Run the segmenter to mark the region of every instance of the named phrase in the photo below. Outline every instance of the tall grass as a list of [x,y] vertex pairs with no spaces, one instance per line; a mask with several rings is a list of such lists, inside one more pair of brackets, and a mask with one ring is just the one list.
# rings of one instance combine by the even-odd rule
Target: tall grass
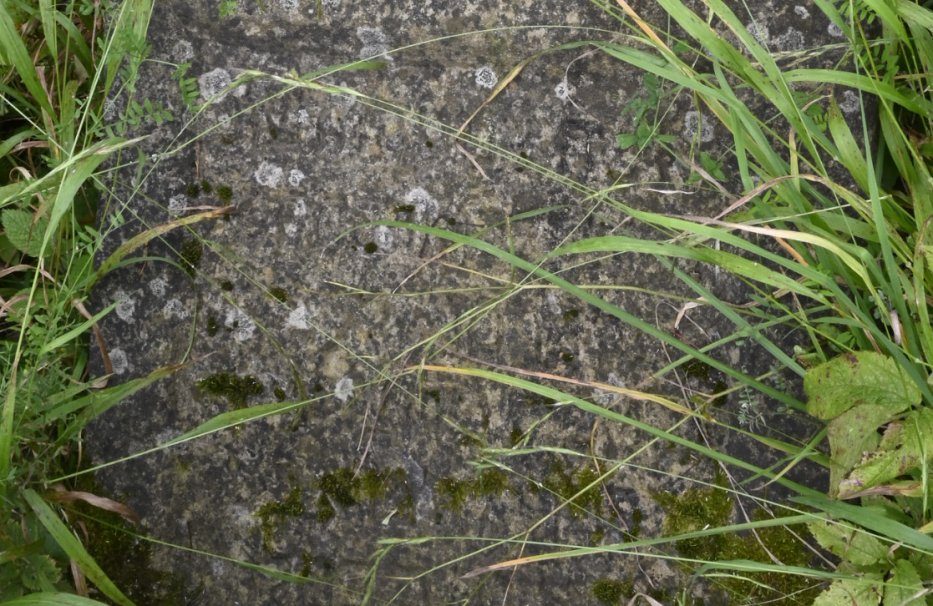
[[[113,603],[131,603],[94,561],[75,534],[60,504],[81,501],[130,517],[132,513],[118,503],[62,485],[48,486],[44,481],[82,464],[78,437],[84,424],[133,388],[106,386],[106,377],[87,380],[88,335],[96,335],[96,345],[107,355],[95,324],[114,308],[89,309],[87,303],[94,259],[104,235],[95,230],[96,191],[92,185],[102,163],[116,151],[133,142],[112,135],[102,122],[107,96],[132,91],[139,62],[143,60],[151,3],[146,0],[131,0],[120,4],[41,0],[0,3],[0,215],[3,229],[0,235],[0,376],[0,600],[12,604],[84,604],[97,602],[66,593],[90,594],[89,582]],[[34,597],[14,599],[28,593]]]

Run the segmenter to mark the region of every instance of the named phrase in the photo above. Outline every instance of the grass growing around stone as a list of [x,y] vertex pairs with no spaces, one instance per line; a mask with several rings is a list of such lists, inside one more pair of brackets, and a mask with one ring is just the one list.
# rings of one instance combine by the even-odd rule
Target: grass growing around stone
[[[593,189],[451,126],[349,88],[326,85],[327,71],[304,78],[245,71],[235,83],[265,77],[286,87],[347,96],[567,184],[586,204],[651,228],[656,237],[638,239],[611,233],[567,242],[543,258],[528,260],[483,238],[487,234],[383,220],[381,226],[418,232],[490,255],[513,269],[504,293],[445,327],[432,341],[452,343],[490,310],[525,288],[552,288],[653,337],[673,358],[637,389],[520,369],[426,361],[401,373],[490,381],[525,392],[543,405],[541,424],[559,406],[575,407],[602,424],[626,425],[650,435],[645,447],[668,443],[717,464],[713,477],[688,477],[660,469],[648,470],[692,487],[682,494],[655,494],[668,519],[658,536],[644,536],[634,515],[626,528],[608,517],[604,488],[627,469],[636,469],[635,454],[614,460],[534,442],[534,427],[516,428],[512,448],[484,448],[477,476],[441,480],[451,508],[510,489],[508,478],[520,480],[558,503],[550,515],[595,521],[588,544],[556,545],[535,541],[532,532],[548,519],[531,520],[525,534],[500,538],[424,537],[383,541],[375,555],[364,602],[379,582],[379,563],[395,549],[423,549],[433,541],[461,541],[475,577],[559,559],[607,556],[674,559],[695,571],[738,603],[926,604],[933,572],[928,464],[931,459],[933,330],[929,320],[933,256],[927,235],[933,214],[930,74],[933,61],[933,13],[913,1],[818,4],[847,40],[836,69],[799,67],[793,54],[775,57],[739,17],[717,0],[706,2],[711,14],[698,15],[676,0],[661,0],[676,28],[657,28],[623,2],[602,5],[626,33],[625,42],[587,41],[565,47],[592,49],[646,72],[645,103],[624,110],[638,120],[617,142],[629,151],[661,146],[690,171],[689,185],[722,191],[730,202],[717,216],[682,216],[641,211],[623,203],[624,173],[607,189]],[[0,533],[0,600],[43,591],[35,603],[90,603],[59,591],[87,593],[86,579],[115,603],[131,603],[90,557],[74,531],[76,500],[131,517],[119,503],[89,496],[66,478],[82,464],[77,439],[83,426],[111,405],[173,369],[113,387],[86,376],[86,344],[95,322],[115,307],[90,311],[83,304],[92,285],[151,239],[221,212],[177,220],[127,244],[95,270],[91,262],[107,235],[94,230],[90,183],[101,176],[101,162],[126,144],[100,122],[105,99],[117,85],[131,89],[137,61],[142,61],[149,4],[125,2],[108,14],[79,3],[23,3],[0,8],[3,107],[7,110],[0,146],[6,181],[2,181],[2,304],[0,451],[3,524]],[[735,327],[733,333],[700,345],[686,342],[667,326],[634,316],[590,285],[574,283],[569,269],[621,255],[641,255],[667,265],[692,295],[679,301],[685,315],[698,308],[712,309]],[[733,136],[730,153],[715,158],[693,143],[679,148],[669,133],[643,128],[676,96],[691,96],[704,119],[714,120]],[[300,407],[306,400],[234,408],[165,444],[160,449]],[[590,589],[598,603],[689,603],[689,595],[638,594],[630,579],[605,578]],[[826,428],[802,443],[766,430],[778,404],[808,412],[826,423]],[[678,264],[685,260],[721,270],[747,284],[747,301],[725,301]],[[733,431],[778,454],[777,464],[764,467],[718,448],[705,431]],[[680,418],[672,427],[654,427],[584,394],[584,390],[665,409]],[[719,354],[742,340],[770,356],[772,370],[750,373]],[[829,495],[788,479],[805,460],[828,470]],[[300,489],[262,509],[264,525],[303,511]],[[320,487],[331,500],[353,502],[353,476],[346,469]],[[547,477],[524,478],[516,461],[530,457],[555,457]],[[168,119],[159,107],[138,100],[123,112],[129,122]],[[862,100],[857,120],[845,119],[836,96],[845,88]],[[749,485],[780,484],[786,499],[768,499]],[[690,375],[716,376],[705,392],[686,387]],[[202,247],[192,245],[180,268],[194,273]],[[303,581],[310,577],[240,563],[286,580]],[[805,398],[779,378],[785,371],[805,386]],[[800,336],[792,350],[776,335],[789,331]],[[218,387],[243,391],[232,374]],[[514,557],[489,562],[502,546]],[[860,27],[871,21],[881,34],[867,35]],[[622,542],[606,541],[606,530],[622,534]],[[491,93],[490,102],[510,84],[506,79]],[[376,68],[365,61],[342,69]],[[288,296],[268,292],[284,306]],[[453,564],[443,561],[423,575]]]

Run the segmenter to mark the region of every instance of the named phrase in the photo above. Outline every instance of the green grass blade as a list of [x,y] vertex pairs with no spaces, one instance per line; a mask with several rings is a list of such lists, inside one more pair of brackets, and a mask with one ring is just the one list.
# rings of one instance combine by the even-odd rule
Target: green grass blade
[[834,518],[845,520],[875,532],[892,541],[898,541],[922,551],[933,556],[933,538],[905,525],[888,518],[881,510],[864,507],[833,500],[821,495],[802,495],[797,497],[791,497],[792,501],[824,512]]
[[308,405],[310,401],[290,401],[261,404],[222,413],[197,426],[193,429],[166,442],[163,447],[168,447],[245,423],[267,417],[294,411]]
[[83,429],[88,422],[132,395],[156,381],[172,374],[181,368],[181,365],[171,365],[158,368],[144,377],[137,378],[114,386],[92,392],[78,399],[67,401],[53,407],[39,419],[39,423],[45,425],[64,418],[71,414],[84,413],[79,418],[69,424],[58,436],[58,443],[63,443]]
[[77,565],[87,577],[93,583],[110,599],[122,606],[133,606],[133,602],[118,589],[90,555],[85,548],[47,503],[33,489],[24,489],[22,495],[43,526],[49,533],[58,545]]
[[499,383],[507,386],[524,390],[561,402],[568,402],[583,411],[613,422],[621,423],[643,431],[650,435],[674,444],[683,446],[713,460],[764,476],[792,490],[798,494],[819,496],[819,492],[782,477],[778,477],[768,471],[742,460],[651,425],[598,405],[586,400],[554,388],[527,380],[497,372],[482,369],[423,365],[413,368],[417,370],[432,371],[478,378]]
[[687,247],[674,244],[624,236],[600,236],[577,241],[561,246],[553,251],[549,256],[598,252],[649,254],[673,258],[690,259],[717,266],[726,271],[769,286],[776,289],[785,289],[817,301],[824,301],[818,293],[781,273],[773,271],[760,263],[731,253],[703,247]]
[[803,405],[790,395],[782,392],[747,375],[689,345],[619,307],[526,260],[482,240],[466,235],[429,226],[387,220],[372,223],[371,225],[382,225],[416,231],[472,247],[492,255],[514,267],[552,283],[568,293],[656,339],[689,355],[737,380],[794,408],[798,408]]
[[55,17],[56,9],[54,4],[54,0],[39,0],[40,18],[42,25],[44,41],[52,58],[58,58],[58,30]]
[[0,606],[105,606],[106,603],[76,595],[64,593],[35,593],[2,602]]
[[41,356],[56,349],[63,346],[78,337],[89,329],[97,322],[111,312],[120,303],[115,301],[103,310],[95,315],[90,319],[80,324],[63,334],[58,336],[44,345],[40,350],[38,355]]
[[5,2],[0,2],[0,50],[5,58],[11,63],[22,82],[46,119],[50,121],[54,114],[47,94],[42,86],[41,81],[27,49],[19,35]]

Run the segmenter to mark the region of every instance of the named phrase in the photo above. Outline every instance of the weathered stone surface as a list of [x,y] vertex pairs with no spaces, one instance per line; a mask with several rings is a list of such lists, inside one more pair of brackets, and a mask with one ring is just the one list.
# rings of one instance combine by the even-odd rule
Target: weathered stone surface
[[[723,388],[718,373],[680,374],[684,391],[646,381],[676,353],[629,326],[482,253],[418,233],[367,223],[392,218],[476,235],[535,263],[562,241],[605,232],[651,234],[586,192],[626,182],[618,197],[634,207],[688,214],[716,212],[731,200],[686,182],[690,171],[659,147],[621,151],[614,137],[632,127],[621,107],[644,92],[643,75],[586,47],[543,53],[473,119],[466,131],[489,144],[459,148],[449,134],[461,126],[521,60],[565,42],[612,38],[620,25],[591,3],[398,1],[366,4],[329,0],[240,1],[233,15],[219,18],[217,3],[159,2],[152,22],[152,61],[144,65],[139,95],[159,101],[176,113],[176,121],[148,130],[142,171],[122,171],[110,215],[125,220],[112,243],[224,199],[228,189],[234,210],[228,217],[177,230],[148,248],[149,261],[114,272],[99,289],[100,301],[122,300],[104,327],[117,380],[135,378],[163,365],[186,361],[177,373],[107,413],[88,433],[87,447],[98,464],[154,447],[233,407],[282,400],[307,401],[305,407],[133,459],[98,473],[101,482],[140,513],[146,530],[158,539],[228,559],[158,548],[153,565],[182,575],[201,604],[358,604],[370,589],[375,603],[595,604],[591,588],[599,578],[631,580],[639,591],[674,592],[688,581],[662,558],[612,554],[546,562],[474,577],[462,576],[481,565],[553,550],[556,545],[605,545],[660,533],[664,519],[651,494],[690,485],[679,477],[711,478],[711,464],[629,427],[498,384],[417,369],[418,364],[480,366],[482,362],[630,388],[642,385],[681,396]],[[644,290],[695,296],[655,259],[627,254],[566,270],[566,276],[582,284],[625,287],[592,291],[652,324],[671,330],[681,303],[646,295]],[[289,90],[268,78],[254,79],[196,113],[185,109],[172,76],[176,64],[189,62],[203,101],[219,94],[245,68],[285,76],[371,56],[385,62],[384,70],[341,73],[321,79],[397,105],[309,90]],[[756,5],[756,35],[780,51],[801,51],[833,40],[834,34],[811,4],[773,1]],[[693,142],[715,156],[729,147],[725,132],[683,95],[666,98],[663,132],[679,136],[672,146],[684,155]],[[549,383],[667,430],[681,419],[669,409],[616,397],[591,386]],[[678,326],[682,337],[699,346],[731,331],[711,310],[696,309]],[[548,489],[580,490],[622,460],[628,462],[594,488],[588,515],[563,506]],[[725,298],[741,298],[741,284],[683,263]],[[734,349],[716,353],[749,373],[765,369],[759,352]],[[308,577],[311,584],[291,584],[237,565],[232,559]],[[800,421],[761,402],[764,420],[791,425]],[[437,538],[380,552],[379,539]],[[212,375],[239,394],[232,399],[207,393]],[[502,472],[478,471],[470,463],[483,459],[509,467]],[[517,450],[496,460],[483,448]],[[749,452],[737,437],[720,447]],[[735,394],[724,407],[724,416],[740,407]],[[676,431],[699,440],[692,422]],[[520,456],[523,445],[553,450]],[[549,212],[515,220],[519,213],[548,208]],[[656,6],[644,6],[646,17],[659,19]]]

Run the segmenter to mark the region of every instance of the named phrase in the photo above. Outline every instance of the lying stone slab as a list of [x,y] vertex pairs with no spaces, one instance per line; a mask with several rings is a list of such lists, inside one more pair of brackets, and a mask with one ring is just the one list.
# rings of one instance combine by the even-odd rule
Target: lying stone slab
[[[672,545],[599,554],[600,548],[670,531],[663,493],[688,494],[694,480],[728,482],[711,462],[617,420],[596,417],[569,400],[456,373],[472,367],[534,381],[690,439],[702,440],[697,425],[680,410],[627,397],[618,388],[648,389],[689,403],[691,393],[715,393],[728,387],[722,374],[701,364],[659,383],[650,377],[681,353],[505,260],[507,253],[547,267],[545,255],[566,241],[609,232],[659,237],[593,194],[623,183],[618,195],[634,208],[683,214],[715,214],[734,201],[701,181],[660,146],[620,149],[616,135],[632,131],[632,104],[651,99],[667,108],[658,125],[681,153],[694,145],[719,158],[732,142],[691,100],[578,41],[619,39],[619,24],[593,4],[552,1],[499,3],[287,1],[213,3],[159,2],[152,21],[152,52],[136,92],[174,113],[172,123],[142,125],[141,162],[120,172],[104,224],[114,226],[111,248],[139,233],[209,208],[228,207],[223,215],[181,227],[147,246],[144,260],[111,273],[98,290],[99,302],[120,301],[103,326],[116,381],[127,381],[173,363],[182,367],[108,412],[89,430],[86,443],[95,464],[156,450],[98,471],[99,483],[138,512],[147,535],[177,547],[153,546],[151,567],[177,574],[185,595],[201,604],[507,603],[512,604],[611,603],[639,591],[671,604],[679,591],[701,596],[708,591],[671,562]],[[735,330],[706,308],[677,313],[697,295],[652,257],[628,255],[566,265],[560,274],[644,321],[700,346]],[[774,0],[754,15],[755,35],[781,52],[804,52],[837,39],[814,7]],[[278,402],[292,408],[161,449],[161,445],[222,414],[274,413]],[[592,547],[596,553],[483,572],[481,567],[574,546]],[[683,265],[723,298],[740,301],[744,285],[701,266]],[[768,370],[760,351],[732,346],[716,354],[747,373]],[[760,401],[753,414],[806,434],[805,420]],[[499,248],[500,257],[440,237],[444,231],[465,234]],[[314,79],[296,76],[363,59],[373,62]],[[721,410],[735,423],[742,404],[734,393]],[[722,437],[722,448],[750,453],[748,441]],[[664,23],[656,7],[644,7],[646,17]]]

